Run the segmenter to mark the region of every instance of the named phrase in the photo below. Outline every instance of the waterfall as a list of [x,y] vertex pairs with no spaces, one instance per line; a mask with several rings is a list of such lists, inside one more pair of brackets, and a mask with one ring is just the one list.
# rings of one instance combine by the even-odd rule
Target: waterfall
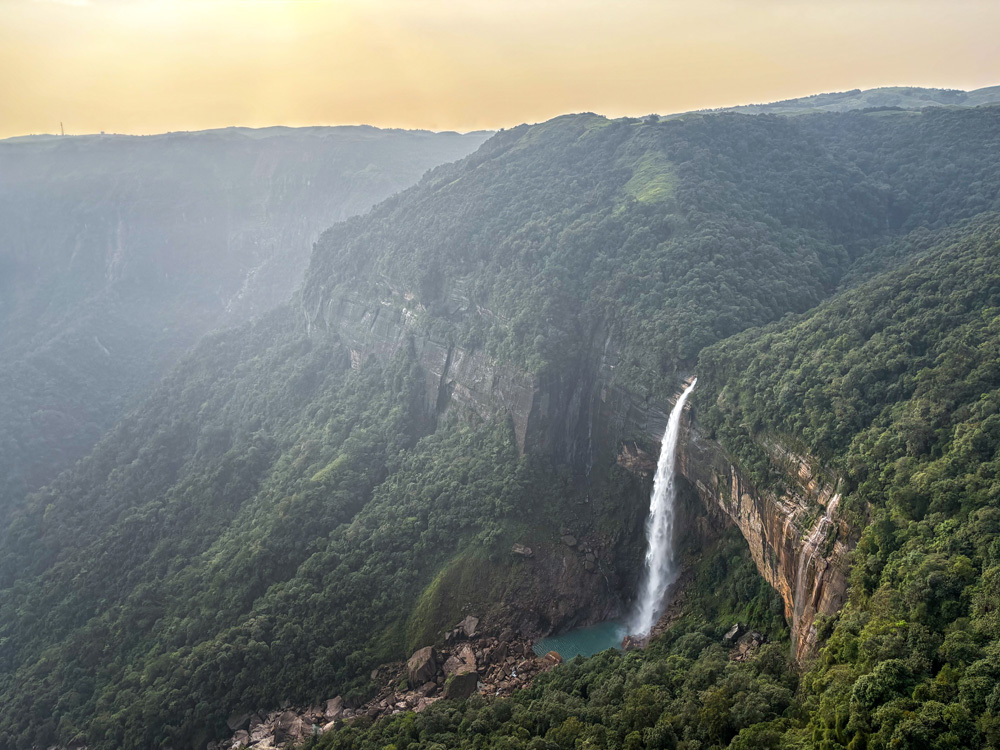
[[646,528],[648,546],[645,558],[644,574],[636,609],[629,624],[629,633],[636,636],[647,636],[662,612],[664,598],[668,588],[678,578],[673,545],[673,533],[676,493],[675,473],[676,451],[683,408],[696,383],[695,378],[678,399],[670,414],[662,442],[654,482]]

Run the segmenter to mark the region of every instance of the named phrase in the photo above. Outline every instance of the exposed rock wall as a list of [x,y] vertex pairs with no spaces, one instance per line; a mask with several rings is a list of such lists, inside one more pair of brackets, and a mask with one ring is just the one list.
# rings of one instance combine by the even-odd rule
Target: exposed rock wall
[[757,491],[717,442],[705,438],[696,424],[688,422],[679,458],[680,472],[691,482],[706,505],[721,509],[741,531],[760,572],[784,599],[786,620],[791,624],[796,658],[801,661],[814,651],[817,640],[816,617],[835,615],[846,600],[850,530],[837,514],[840,497],[837,478],[820,479],[814,462],[774,445],[769,447],[773,460],[786,467],[787,487],[784,491]]
[[[791,624],[796,660],[803,661],[814,652],[817,642],[816,616],[834,616],[846,600],[851,531],[838,514],[839,498],[837,477],[821,478],[817,463],[773,443],[766,446],[774,463],[785,468],[786,488],[781,492],[757,490],[719,443],[706,437],[698,424],[687,420],[679,448],[678,471],[689,482],[710,515],[735,524],[745,538],[759,572],[784,599],[786,620]],[[649,443],[646,451],[639,442],[622,441],[618,458],[619,465],[639,473],[655,467],[660,435],[651,431],[638,435]]]
[[308,325],[336,332],[351,350],[352,365],[356,368],[371,355],[384,360],[412,342],[419,362],[426,375],[426,402],[428,410],[441,414],[453,404],[484,417],[506,414],[512,418],[519,447],[524,451],[531,424],[541,418],[544,408],[540,396],[540,385],[535,375],[506,364],[493,361],[481,351],[471,351],[443,340],[439,340],[416,324],[416,313],[393,303],[392,299],[364,299],[343,295],[332,295],[314,303],[305,313]]
[[[511,418],[520,450],[548,453],[588,475],[595,458],[614,457],[626,468],[639,469],[655,457],[671,405],[648,402],[613,384],[614,354],[608,355],[610,339],[601,327],[594,331],[580,362],[547,379],[490,358],[480,350],[470,350],[436,338],[417,322],[420,309],[399,306],[400,293],[387,289],[381,300],[331,294],[307,302],[303,309],[308,324],[337,332],[350,348],[354,367],[370,356],[386,359],[411,342],[426,376],[427,410],[438,414],[454,408],[487,418],[502,415]],[[687,422],[678,466],[711,513],[720,512],[740,529],[762,576],[781,594],[794,635],[796,657],[801,660],[815,650],[817,615],[836,615],[846,598],[849,531],[837,515],[837,478],[821,481],[811,461],[776,445],[767,446],[775,463],[786,468],[787,491],[757,491],[718,443],[705,437],[695,423]]]

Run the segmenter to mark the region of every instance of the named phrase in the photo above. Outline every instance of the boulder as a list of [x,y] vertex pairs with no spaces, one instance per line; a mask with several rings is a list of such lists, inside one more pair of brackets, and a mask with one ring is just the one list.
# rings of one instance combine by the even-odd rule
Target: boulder
[[332,721],[341,718],[344,711],[344,703],[341,695],[327,701],[325,705],[324,716],[328,721]]
[[503,662],[507,658],[508,652],[508,646],[506,642],[504,642],[497,645],[489,654],[489,662],[494,664]]
[[740,623],[735,623],[725,635],[722,642],[726,645],[732,645],[740,639],[746,631],[746,629],[744,625]]
[[245,730],[241,729],[235,733],[232,742],[231,748],[238,750],[248,745],[250,741],[250,734]]
[[250,743],[259,743],[271,736],[271,729],[266,724],[261,723],[251,729],[250,734]]
[[[555,666],[562,663],[563,659],[559,653],[555,651],[549,651],[541,660],[541,665],[543,669],[550,669]],[[523,669],[519,668],[519,673]]]
[[577,544],[577,539],[573,535],[569,534],[564,534],[561,538],[563,543],[570,547],[575,547]]
[[427,646],[416,651],[409,659],[407,663],[409,685],[414,686],[424,683],[433,678],[437,671],[437,656],[433,646]]
[[418,702],[414,710],[416,713],[420,713],[430,705],[441,699],[438,697],[433,698],[429,697],[422,697]]
[[630,651],[645,648],[648,643],[648,636],[644,637],[631,635],[626,635],[623,640],[620,646],[622,651]]
[[765,636],[757,631],[750,631],[741,636],[734,647],[730,652],[730,659],[738,662],[742,662],[751,658],[766,641]]
[[227,725],[232,732],[248,728],[252,714],[249,712],[234,712],[227,720]]
[[466,637],[471,639],[476,633],[480,618],[470,615],[464,619],[460,625]]
[[445,675],[449,677],[454,675],[467,673],[475,671],[475,666],[470,664],[464,660],[457,656],[453,655],[446,660],[443,668]]
[[525,545],[515,543],[512,548],[512,554],[518,555],[527,558],[533,557],[533,552],[531,548]]
[[445,684],[444,693],[444,697],[450,699],[454,700],[467,698],[477,691],[478,683],[478,675],[474,672],[466,672],[451,676]]
[[461,648],[458,653],[458,657],[474,671],[477,667],[477,658],[474,650],[470,644],[466,643]]
[[280,715],[274,726],[274,739],[277,744],[281,744],[287,742],[296,742],[313,735],[312,725],[289,709]]
[[423,697],[428,697],[432,695],[437,691],[438,687],[436,683],[432,681],[428,681],[419,688],[418,693]]

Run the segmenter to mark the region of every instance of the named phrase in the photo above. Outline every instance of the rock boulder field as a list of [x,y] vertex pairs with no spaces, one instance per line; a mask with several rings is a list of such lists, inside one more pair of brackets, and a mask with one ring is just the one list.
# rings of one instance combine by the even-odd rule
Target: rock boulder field
[[241,748],[264,750],[297,744],[313,736],[335,730],[362,717],[374,719],[407,711],[420,712],[439,700],[462,700],[478,692],[485,696],[506,696],[528,685],[537,674],[550,670],[562,663],[564,659],[553,650],[541,657],[535,655],[529,640],[506,628],[497,636],[484,634],[480,627],[480,618],[470,615],[444,633],[445,646],[428,645],[417,650],[403,663],[387,664],[373,671],[374,697],[361,705],[349,708],[342,695],[329,699],[321,706],[252,713],[238,712],[230,716],[229,727],[234,733],[230,739],[212,745],[209,750],[237,750]]

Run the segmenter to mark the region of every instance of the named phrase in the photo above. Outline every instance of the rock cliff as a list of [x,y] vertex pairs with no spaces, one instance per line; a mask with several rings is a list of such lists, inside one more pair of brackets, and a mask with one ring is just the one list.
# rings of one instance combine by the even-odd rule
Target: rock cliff
[[[785,616],[791,627],[796,659],[802,661],[814,653],[818,637],[817,618],[836,615],[846,600],[852,531],[838,514],[840,480],[808,456],[799,456],[773,440],[764,446],[773,464],[782,469],[784,483],[782,491],[757,489],[720,443],[707,437],[688,410],[679,447],[678,470],[698,496],[710,515],[736,525],[745,539],[759,572],[780,594],[785,604]],[[638,474],[654,471],[669,404],[663,408],[644,406],[621,396],[611,407],[597,411],[609,420],[606,426],[618,448],[617,464]],[[613,408],[621,403],[629,407],[624,411]]]
[[814,651],[817,641],[817,616],[834,616],[846,600],[850,530],[838,515],[838,477],[823,477],[815,461],[795,454],[774,443],[767,446],[773,461],[784,468],[785,488],[779,491],[756,489],[716,441],[707,439],[696,424],[688,421],[678,463],[682,474],[694,487],[707,507],[719,510],[739,528],[762,575],[781,595],[785,603],[785,615],[792,628],[795,657],[801,661]]
[[[427,410],[440,414],[454,408],[487,417],[502,415],[511,418],[520,450],[544,452],[572,465],[582,474],[588,474],[595,459],[611,455],[624,467],[640,474],[654,464],[670,405],[646,401],[614,383],[614,353],[605,331],[595,330],[583,360],[546,379],[433,335],[433,327],[422,324],[423,308],[399,305],[408,295],[387,288],[379,300],[332,293],[306,302],[303,309],[308,325],[337,332],[350,348],[354,367],[370,356],[386,359],[411,342],[426,376]],[[688,421],[679,458],[680,473],[689,481],[710,513],[719,514],[739,528],[763,577],[781,594],[793,633],[796,659],[802,660],[813,652],[817,639],[817,616],[833,616],[846,600],[849,544],[849,530],[838,516],[837,477],[822,478],[815,461],[792,453],[776,443],[766,446],[774,463],[786,471],[785,491],[756,490],[719,443],[706,437],[695,422]],[[487,311],[463,311],[469,315],[484,315]]]

